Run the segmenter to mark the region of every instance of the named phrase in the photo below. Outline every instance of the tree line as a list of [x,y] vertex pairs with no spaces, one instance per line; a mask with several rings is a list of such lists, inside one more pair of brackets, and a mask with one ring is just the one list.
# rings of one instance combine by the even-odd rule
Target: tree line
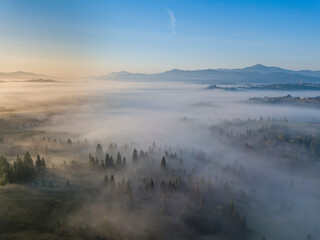
[[15,161],[11,164],[8,161],[4,156],[0,156],[0,185],[5,185],[9,183],[17,183],[24,182],[35,177],[38,173],[43,172],[46,168],[46,164],[44,158],[41,158],[39,154],[36,159],[35,164],[29,152],[27,151],[23,157],[22,159],[18,154]]

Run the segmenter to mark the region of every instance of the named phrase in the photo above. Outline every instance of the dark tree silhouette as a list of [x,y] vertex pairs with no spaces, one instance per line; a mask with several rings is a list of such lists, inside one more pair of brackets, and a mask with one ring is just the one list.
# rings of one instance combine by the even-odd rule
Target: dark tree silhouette
[[132,157],[132,161],[133,163],[137,163],[139,159],[137,150],[134,148]]
[[[104,176],[103,185],[107,186],[105,185],[108,185],[109,181],[108,176],[106,175]],[[112,174],[112,176],[113,176],[113,175]]]
[[166,165],[167,167],[166,162],[164,155],[163,157],[160,164],[160,169],[162,170],[166,169]]

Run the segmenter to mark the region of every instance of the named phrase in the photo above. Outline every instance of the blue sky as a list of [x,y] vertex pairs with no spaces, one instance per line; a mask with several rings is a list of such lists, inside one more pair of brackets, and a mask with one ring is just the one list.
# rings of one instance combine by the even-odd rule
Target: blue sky
[[275,0],[240,1],[232,0],[190,1],[120,0],[108,1],[80,0],[0,0],[0,71],[13,71],[18,70],[38,72],[61,76],[79,76],[104,74],[113,71],[127,70],[134,72],[158,72],[174,68],[189,69],[222,68],[242,67],[259,63],[279,66],[292,69],[320,69],[320,0],[315,1]]

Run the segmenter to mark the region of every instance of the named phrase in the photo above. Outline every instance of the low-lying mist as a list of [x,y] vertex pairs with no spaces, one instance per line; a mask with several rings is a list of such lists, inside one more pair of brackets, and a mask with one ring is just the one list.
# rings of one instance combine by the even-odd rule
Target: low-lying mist
[[[288,95],[304,97],[320,95],[319,91],[255,91],[245,90],[237,91],[209,90],[200,84],[99,81],[82,81],[74,82],[44,83],[1,83],[0,98],[0,112],[3,119],[28,118],[40,120],[38,125],[31,126],[29,130],[41,131],[39,135],[19,137],[15,135],[7,138],[12,142],[21,145],[14,151],[12,146],[0,148],[2,152],[22,155],[22,150],[32,150],[45,156],[48,166],[60,166],[63,170],[55,174],[61,178],[76,182],[77,176],[71,164],[86,164],[90,152],[99,166],[108,152],[115,160],[118,150],[127,160],[127,168],[118,173],[110,169],[105,172],[93,172],[79,167],[85,176],[82,180],[90,192],[90,186],[98,186],[103,189],[98,193],[91,193],[96,197],[90,200],[90,193],[83,197],[88,201],[69,216],[68,221],[71,226],[94,229],[102,237],[113,239],[139,239],[149,236],[157,236],[161,239],[182,239],[186,236],[166,233],[167,221],[180,232],[187,233],[189,238],[198,238],[212,235],[207,228],[194,223],[198,219],[188,218],[190,213],[183,215],[186,220],[182,223],[173,218],[157,218],[158,208],[152,199],[163,198],[163,192],[157,190],[153,193],[143,190],[143,194],[139,195],[139,185],[145,186],[153,178],[155,186],[160,186],[162,177],[168,183],[172,176],[183,175],[182,180],[189,179],[192,184],[210,181],[210,188],[199,187],[205,201],[218,201],[212,212],[218,211],[219,206],[233,202],[239,210],[236,222],[219,222],[219,229],[240,224],[239,231],[227,236],[232,237],[242,231],[243,221],[242,214],[246,214],[246,233],[237,239],[312,239],[320,238],[319,223],[320,196],[319,159],[314,146],[318,146],[320,113],[317,109],[293,106],[253,104],[246,101],[251,97],[278,96]],[[185,186],[184,191],[169,193],[179,200],[173,202],[171,197],[164,195],[166,206],[159,206],[166,211],[180,209],[182,202],[186,206],[192,205],[195,192],[200,191]],[[117,200],[113,199],[109,189],[102,188],[102,182],[106,173],[109,177],[114,174],[119,186],[126,193]],[[135,166],[131,162],[134,148],[147,152],[149,156]],[[164,174],[158,172],[162,155],[167,158],[169,168],[173,172]],[[127,208],[131,195],[136,202],[146,201],[145,205],[128,212]],[[301,144],[300,135],[313,136],[308,146]],[[102,144],[102,159],[97,155],[96,144]],[[109,146],[112,142],[117,144],[116,151]],[[179,158],[183,159],[183,167],[178,163]],[[208,225],[214,221],[206,219]],[[67,139],[72,141],[68,147]],[[296,157],[296,163],[290,160]]]

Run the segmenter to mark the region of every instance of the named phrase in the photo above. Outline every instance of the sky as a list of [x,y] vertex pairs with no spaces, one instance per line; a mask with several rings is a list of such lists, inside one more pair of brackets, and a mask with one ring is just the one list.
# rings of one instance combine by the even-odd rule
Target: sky
[[60,77],[80,77],[107,74],[111,72],[126,70],[132,72],[155,73],[175,68],[184,69],[235,68],[250,66],[258,63],[270,66],[277,66],[297,70],[303,69],[320,70],[320,0],[204,0],[170,0],[166,1],[146,0],[30,0],[0,0],[0,72],[23,71],[33,72]]

